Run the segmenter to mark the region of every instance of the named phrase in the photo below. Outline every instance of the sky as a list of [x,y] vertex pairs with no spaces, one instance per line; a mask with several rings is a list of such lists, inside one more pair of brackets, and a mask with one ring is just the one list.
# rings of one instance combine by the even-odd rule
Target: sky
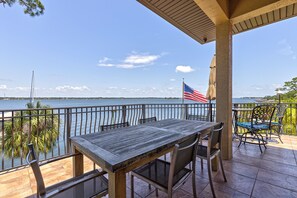
[[[35,96],[42,97],[173,97],[181,97],[182,91],[182,78],[191,87],[206,95],[208,85],[209,69],[211,60],[215,52],[215,42],[202,45],[197,42],[136,1],[102,0],[89,0],[82,2],[66,0],[43,1],[45,8],[44,15],[37,17],[31,17],[23,13],[23,8],[17,4],[7,7],[0,6],[1,29],[0,34],[0,96],[13,97],[17,96],[26,97],[30,95],[31,73],[35,71]],[[233,36],[233,97],[258,97],[270,95],[275,95],[275,89],[282,86],[288,81],[297,76],[297,17],[252,30]]]

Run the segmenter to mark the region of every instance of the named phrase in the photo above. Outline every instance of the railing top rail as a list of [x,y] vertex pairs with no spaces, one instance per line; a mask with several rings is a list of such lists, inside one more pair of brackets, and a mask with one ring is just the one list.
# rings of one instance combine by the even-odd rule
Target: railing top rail
[[68,109],[91,108],[96,108],[102,107],[100,108],[107,107],[113,107],[130,106],[134,106],[151,105],[187,105],[198,105],[196,104],[202,105],[200,104],[208,105],[208,103],[184,103],[186,104],[178,103],[152,103],[148,104],[131,104],[113,105],[109,105],[91,106],[74,106],[62,107],[58,107],[40,108],[35,108],[27,109],[29,108],[17,109],[0,109],[0,113],[10,111],[8,112],[15,111],[28,111],[33,110],[31,111],[38,110],[51,110],[64,109]]

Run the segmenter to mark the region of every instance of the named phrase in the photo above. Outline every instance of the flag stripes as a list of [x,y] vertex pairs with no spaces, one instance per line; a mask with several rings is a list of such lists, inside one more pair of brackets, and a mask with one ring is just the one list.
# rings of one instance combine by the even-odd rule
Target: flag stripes
[[184,83],[184,94],[183,92],[184,99],[185,99],[201,102],[206,103],[207,101],[206,97],[202,94],[199,91],[195,90]]

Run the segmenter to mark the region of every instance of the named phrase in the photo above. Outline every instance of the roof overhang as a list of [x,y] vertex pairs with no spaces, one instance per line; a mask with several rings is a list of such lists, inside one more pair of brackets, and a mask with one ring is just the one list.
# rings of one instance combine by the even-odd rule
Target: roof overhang
[[216,36],[215,31],[217,25],[227,20],[231,21],[233,34],[237,34],[252,29],[293,17],[297,15],[297,0],[137,0],[142,4],[188,35],[198,42],[202,44],[209,42],[214,41]]

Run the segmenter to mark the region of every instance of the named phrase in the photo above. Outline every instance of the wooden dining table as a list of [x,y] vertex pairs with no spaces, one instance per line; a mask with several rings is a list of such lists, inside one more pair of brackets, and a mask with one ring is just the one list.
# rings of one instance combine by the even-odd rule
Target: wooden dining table
[[220,123],[189,120],[168,119],[140,125],[120,128],[104,132],[100,132],[86,135],[71,137],[71,143],[73,152],[78,154],[73,157],[73,174],[76,176],[83,174],[83,155],[89,158],[102,168],[102,169],[108,173],[109,186],[108,191],[109,197],[115,197],[117,198],[126,197],[126,173],[155,159],[173,150],[174,145],[179,143],[196,134],[204,136],[214,127]]

